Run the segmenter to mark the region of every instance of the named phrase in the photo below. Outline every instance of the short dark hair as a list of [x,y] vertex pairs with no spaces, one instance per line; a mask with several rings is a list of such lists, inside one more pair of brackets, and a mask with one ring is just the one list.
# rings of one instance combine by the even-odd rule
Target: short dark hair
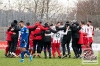
[[90,23],[92,23],[92,21],[87,21]]
[[59,22],[61,23],[62,26],[63,24],[63,22]]
[[21,23],[25,23],[22,21],[18,22]]
[[42,21],[38,22],[41,24],[42,24]]
[[57,22],[57,24],[59,23],[61,22]]
[[81,21],[81,24],[85,24],[85,22],[83,21]]
[[53,26],[53,24],[50,24],[50,26]]
[[17,20],[12,21],[16,24],[17,24]]
[[31,24],[28,22],[25,24],[28,26]]

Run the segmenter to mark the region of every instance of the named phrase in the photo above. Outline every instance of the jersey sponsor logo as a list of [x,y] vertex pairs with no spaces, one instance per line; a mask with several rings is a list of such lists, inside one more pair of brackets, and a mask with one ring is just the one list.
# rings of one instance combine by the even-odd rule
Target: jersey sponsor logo
[[37,28],[35,29],[39,29],[41,28]]
[[56,36],[58,39],[60,37],[60,33],[57,33]]

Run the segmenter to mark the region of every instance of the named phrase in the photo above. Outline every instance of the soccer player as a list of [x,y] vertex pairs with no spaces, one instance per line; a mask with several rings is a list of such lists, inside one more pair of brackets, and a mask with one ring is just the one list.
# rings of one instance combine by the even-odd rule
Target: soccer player
[[25,26],[23,21],[20,21],[19,24],[21,26],[20,33],[21,31],[20,40],[20,44],[21,56],[22,60],[21,58],[20,62],[24,62],[24,53],[28,53],[26,54],[30,56],[30,61],[32,61],[32,57],[30,53],[29,53],[27,49],[26,51],[26,49],[28,42],[29,31],[27,27]]
[[72,47],[75,55],[74,58],[78,58],[79,56],[78,44],[79,38],[79,30],[82,28],[80,27],[78,22],[74,22],[71,27],[72,33]]
[[[8,51],[10,51],[11,43],[12,42],[11,36],[13,35],[13,32],[10,31],[11,30],[11,27],[8,28],[6,33],[7,36],[6,36],[7,44],[9,45],[6,47],[6,49],[5,49],[5,56],[8,57],[9,54],[8,54]],[[8,54],[8,55],[7,55]]]
[[[45,34],[45,36],[51,35],[52,37],[52,50],[53,58],[55,58],[55,55],[56,51],[57,51],[59,59],[60,57],[61,59],[61,56],[60,51],[61,53],[60,48],[60,43],[61,41],[60,40],[62,35],[66,35],[68,31],[69,27],[70,26],[66,27],[66,32],[58,31],[57,33]],[[56,31],[56,28],[55,29]]]
[[93,38],[94,32],[94,28],[91,23],[93,22],[89,21],[88,20],[87,25],[88,25],[87,30],[89,41],[91,49],[92,48]]
[[[42,35],[37,35],[39,36],[35,36],[33,41],[34,47],[33,49],[34,53],[33,57],[37,56],[36,55],[35,53],[36,47],[37,45],[37,55],[40,59],[41,55],[40,57],[41,53],[41,49],[42,39]],[[48,28],[44,28],[41,24],[40,22],[36,22],[36,24],[39,26],[34,30],[33,34],[34,32],[34,35],[36,35],[42,32],[43,31],[48,30]]]
[[[69,27],[67,35],[64,35],[63,38],[62,42],[63,54],[63,58],[67,57],[68,54],[69,59],[71,57],[70,48],[71,34],[72,36],[71,28],[70,24],[68,20],[65,25],[64,30],[65,33],[66,29],[65,27],[68,26],[70,26],[70,29]],[[67,51],[68,53],[67,54],[65,53],[66,49],[67,47]]]
[[87,34],[86,33],[86,27],[85,22],[81,21],[80,24],[81,29],[79,31],[80,37],[78,43],[78,48],[80,57],[81,59],[82,50],[84,50],[86,46],[86,40],[87,42],[86,38]]
[[[49,58],[51,58],[51,36],[45,36],[45,34],[51,34],[51,32],[55,33],[59,32],[51,29],[49,29],[47,30],[42,32],[43,34],[43,40],[44,52],[45,60],[47,58],[47,54],[46,49],[47,49],[49,54]],[[44,24],[45,26],[43,27],[48,28],[50,27],[48,23],[48,22]]]
[[87,34],[87,44],[88,48],[93,48],[91,47],[93,40],[93,35],[94,31],[93,33],[94,29],[92,25],[91,27],[91,21],[88,21],[87,24],[86,32]]
[[34,37],[32,33],[34,33],[34,31],[37,27],[37,25],[36,24],[31,26],[30,25],[29,21],[27,24],[26,22],[26,25],[29,30],[29,37],[28,42],[27,51],[29,48],[29,52],[30,52],[32,56],[33,52],[33,46],[34,48],[33,44],[34,45],[33,43],[33,39]]
[[16,56],[16,54],[15,53],[18,41],[19,30],[21,30],[19,28],[16,20],[14,20],[11,24],[11,31],[14,33],[16,33],[11,36],[12,40],[11,48],[10,49],[10,53],[11,57]]

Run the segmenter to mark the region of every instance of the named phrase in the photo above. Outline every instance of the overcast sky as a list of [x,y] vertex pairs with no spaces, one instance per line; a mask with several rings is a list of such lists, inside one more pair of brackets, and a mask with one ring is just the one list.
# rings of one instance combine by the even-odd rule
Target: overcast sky
[[[75,2],[77,2],[77,0],[58,0],[59,4],[62,5],[63,7],[68,7],[69,6],[69,7],[74,7],[75,6]],[[2,1],[2,6],[0,8],[3,8],[6,3],[6,6],[9,9],[9,1],[10,1],[10,4],[11,6],[16,7],[14,3],[16,3],[17,2],[17,0],[0,0],[0,1]],[[22,0],[22,1],[24,1]],[[21,1],[21,0],[20,0]],[[32,1],[32,0],[31,0]]]

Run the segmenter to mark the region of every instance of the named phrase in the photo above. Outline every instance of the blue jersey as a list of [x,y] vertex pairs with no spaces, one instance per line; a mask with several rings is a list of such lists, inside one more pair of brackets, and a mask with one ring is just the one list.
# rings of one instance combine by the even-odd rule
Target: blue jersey
[[29,30],[28,29],[25,25],[24,27],[20,29],[21,34],[20,37],[20,47],[26,47],[28,43]]

